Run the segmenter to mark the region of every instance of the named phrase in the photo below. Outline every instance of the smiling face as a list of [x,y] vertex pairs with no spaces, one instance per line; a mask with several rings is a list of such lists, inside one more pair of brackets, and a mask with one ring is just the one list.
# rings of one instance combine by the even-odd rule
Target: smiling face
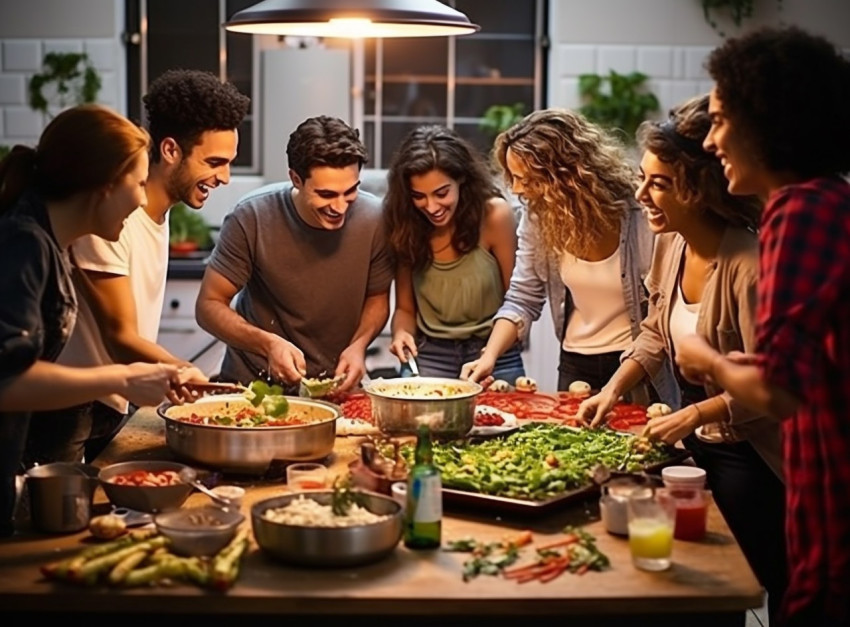
[[448,226],[455,216],[460,194],[460,183],[439,170],[435,169],[421,175],[412,175],[409,180],[410,196],[414,206],[436,227]]
[[677,188],[676,173],[672,166],[662,161],[653,153],[647,150],[643,155],[640,165],[640,183],[635,195],[642,207],[651,229],[655,234],[680,231],[682,226],[688,223],[695,210],[688,204],[681,201]]
[[100,197],[94,210],[95,227],[93,233],[108,241],[117,241],[123,228],[125,220],[136,208],[147,205],[147,198],[145,188],[148,176],[149,161],[147,152],[142,152],[128,172],[114,183],[106,188]]
[[764,169],[760,164],[753,150],[740,128],[725,114],[722,102],[715,87],[710,93],[709,104],[709,113],[712,123],[703,145],[706,150],[713,153],[721,162],[725,176],[728,182],[728,191],[733,194],[740,195],[752,194],[765,197],[768,190]]
[[304,181],[295,171],[290,170],[289,174],[295,189],[294,202],[300,216],[312,227],[328,230],[339,230],[344,224],[347,211],[358,195],[360,168],[358,162],[344,167],[315,166],[311,168],[309,177]]
[[209,196],[209,190],[218,186],[227,184],[230,179],[230,165],[237,155],[238,135],[236,130],[219,130],[202,132],[198,144],[194,145],[190,153],[182,157],[169,177],[167,185],[168,196],[174,203],[181,202],[195,209],[201,209]]

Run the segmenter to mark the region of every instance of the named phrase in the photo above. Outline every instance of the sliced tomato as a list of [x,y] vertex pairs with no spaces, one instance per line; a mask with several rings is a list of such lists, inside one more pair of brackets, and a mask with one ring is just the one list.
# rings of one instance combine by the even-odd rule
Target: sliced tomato
[[555,417],[556,410],[559,404],[558,399],[552,396],[536,393],[510,392],[506,393],[490,392],[485,391],[477,397],[477,404],[490,406],[505,412],[512,413],[520,420],[547,419]]

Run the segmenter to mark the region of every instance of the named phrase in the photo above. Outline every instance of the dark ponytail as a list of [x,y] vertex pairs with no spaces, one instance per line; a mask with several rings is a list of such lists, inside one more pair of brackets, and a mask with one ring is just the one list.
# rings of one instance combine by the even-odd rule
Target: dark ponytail
[[11,151],[0,163],[0,215],[9,210],[17,201],[26,189],[32,186],[35,176],[36,151],[34,148],[22,145],[16,145]]

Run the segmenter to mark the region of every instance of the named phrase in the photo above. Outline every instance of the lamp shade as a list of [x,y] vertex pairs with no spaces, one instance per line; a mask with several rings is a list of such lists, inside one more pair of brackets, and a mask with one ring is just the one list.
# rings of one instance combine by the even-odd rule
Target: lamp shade
[[265,0],[236,13],[223,25],[228,31],[259,34],[357,38],[362,37],[413,37],[463,35],[473,33],[481,29],[470,21],[464,14],[436,0]]

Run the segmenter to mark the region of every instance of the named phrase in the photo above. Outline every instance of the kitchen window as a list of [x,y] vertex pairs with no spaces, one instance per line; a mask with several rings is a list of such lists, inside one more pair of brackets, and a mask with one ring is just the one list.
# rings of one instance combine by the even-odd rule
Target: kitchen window
[[231,82],[244,94],[251,97],[251,107],[239,130],[240,146],[232,171],[237,174],[250,174],[261,172],[259,137],[259,113],[260,93],[258,76],[259,58],[254,43],[255,37],[226,31],[220,26],[234,13],[258,2],[255,0],[126,0],[126,23],[124,39],[127,45],[128,113],[131,118],[143,121],[144,113],[141,99],[151,81],[167,70],[177,68],[210,71]]

